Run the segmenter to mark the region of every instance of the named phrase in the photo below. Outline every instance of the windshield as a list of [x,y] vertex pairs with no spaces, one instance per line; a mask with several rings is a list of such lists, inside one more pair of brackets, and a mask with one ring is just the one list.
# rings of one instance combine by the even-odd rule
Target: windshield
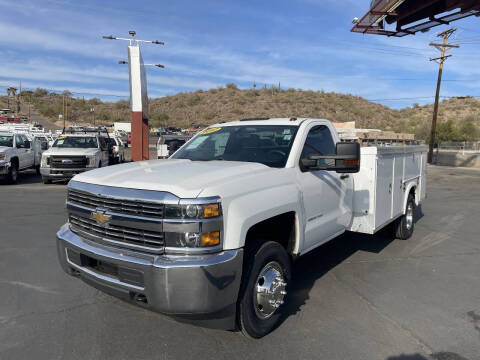
[[0,135],[0,146],[11,147],[13,147],[13,136]]
[[66,148],[98,148],[98,145],[96,137],[80,137],[74,136],[76,137],[59,136],[56,140],[53,145],[53,147]]
[[298,128],[297,126],[286,126],[259,125],[255,126],[229,126],[206,129],[186,144],[186,145],[171,157],[175,159],[189,159],[193,161],[205,161],[218,160],[251,162],[257,162],[272,167],[280,168],[285,166],[292,145]]

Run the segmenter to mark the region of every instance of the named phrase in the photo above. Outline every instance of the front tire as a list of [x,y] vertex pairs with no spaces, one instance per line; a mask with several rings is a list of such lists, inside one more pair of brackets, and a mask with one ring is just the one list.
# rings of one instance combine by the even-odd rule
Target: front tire
[[405,240],[409,239],[412,235],[414,230],[414,216],[415,202],[413,194],[409,194],[406,207],[405,214],[398,219],[396,223],[395,234],[396,238],[400,239]]
[[18,179],[18,168],[16,164],[14,162],[9,169],[9,171],[7,177],[7,182],[10,184],[16,184]]
[[246,259],[244,266],[245,271],[239,298],[237,315],[238,317],[238,324],[243,334],[248,337],[255,338],[260,338],[271,332],[276,326],[280,319],[282,306],[285,300],[287,286],[291,280],[291,267],[290,260],[286,251],[280,244],[272,241],[268,241],[245,253]]

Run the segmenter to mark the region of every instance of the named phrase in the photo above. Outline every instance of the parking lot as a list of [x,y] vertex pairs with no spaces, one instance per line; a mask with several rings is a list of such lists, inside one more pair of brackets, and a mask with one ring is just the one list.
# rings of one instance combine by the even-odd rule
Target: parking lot
[[180,323],[170,318],[138,308],[106,295],[63,273],[57,261],[55,233],[65,221],[65,184],[43,185],[34,172],[21,174],[18,185],[0,185],[1,213],[0,230],[0,359],[315,359],[462,360],[480,360],[480,170],[443,167],[428,167],[427,199],[418,211],[414,236],[407,241],[393,240],[389,232],[383,231],[373,237],[348,233],[301,258],[294,264],[294,282],[282,324],[271,334],[260,340],[250,340],[237,333],[202,328]]

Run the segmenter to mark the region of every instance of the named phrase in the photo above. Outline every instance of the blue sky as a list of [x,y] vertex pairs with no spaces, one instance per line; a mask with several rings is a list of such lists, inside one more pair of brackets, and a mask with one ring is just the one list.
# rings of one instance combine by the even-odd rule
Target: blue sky
[[[432,56],[438,56],[438,52],[427,45],[444,27],[437,27],[426,33],[399,39],[349,33],[353,16],[361,17],[368,8],[369,0],[208,1],[178,0],[173,1],[53,0],[0,0],[2,19],[0,26],[0,90],[4,92],[5,86],[22,84],[26,88],[41,87],[60,91],[66,88],[87,98],[97,94],[104,100],[128,99],[128,74],[126,66],[117,63],[126,58],[126,42],[102,40],[101,35],[128,36],[128,30],[136,29],[138,38],[155,39],[165,41],[165,46],[146,45],[141,48],[145,62],[163,63],[166,69],[148,68],[148,89],[150,98],[200,89],[208,89],[234,82],[241,88],[251,88],[254,81],[259,86],[281,83],[282,88],[296,88],[331,91],[358,95],[395,108],[433,102],[438,65],[427,60]],[[471,95],[480,97],[480,18],[469,18],[455,23],[459,28],[453,42],[460,41],[462,45],[447,62],[442,90],[443,96]]]

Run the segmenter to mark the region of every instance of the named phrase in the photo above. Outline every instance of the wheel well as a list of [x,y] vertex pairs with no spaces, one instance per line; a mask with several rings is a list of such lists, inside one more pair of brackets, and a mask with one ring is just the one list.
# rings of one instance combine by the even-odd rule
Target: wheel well
[[19,163],[19,161],[17,157],[13,157],[10,161],[11,163],[17,165],[17,169],[18,169]]
[[295,212],[287,212],[262,221],[252,226],[248,231],[246,236],[245,247],[248,248],[254,246],[260,242],[269,241],[274,241],[279,243],[286,249],[289,254],[292,254],[294,248],[296,235],[295,232],[295,223],[296,221]]
[[410,196],[411,194],[416,202],[416,186],[412,186],[410,190],[409,189],[409,194]]

